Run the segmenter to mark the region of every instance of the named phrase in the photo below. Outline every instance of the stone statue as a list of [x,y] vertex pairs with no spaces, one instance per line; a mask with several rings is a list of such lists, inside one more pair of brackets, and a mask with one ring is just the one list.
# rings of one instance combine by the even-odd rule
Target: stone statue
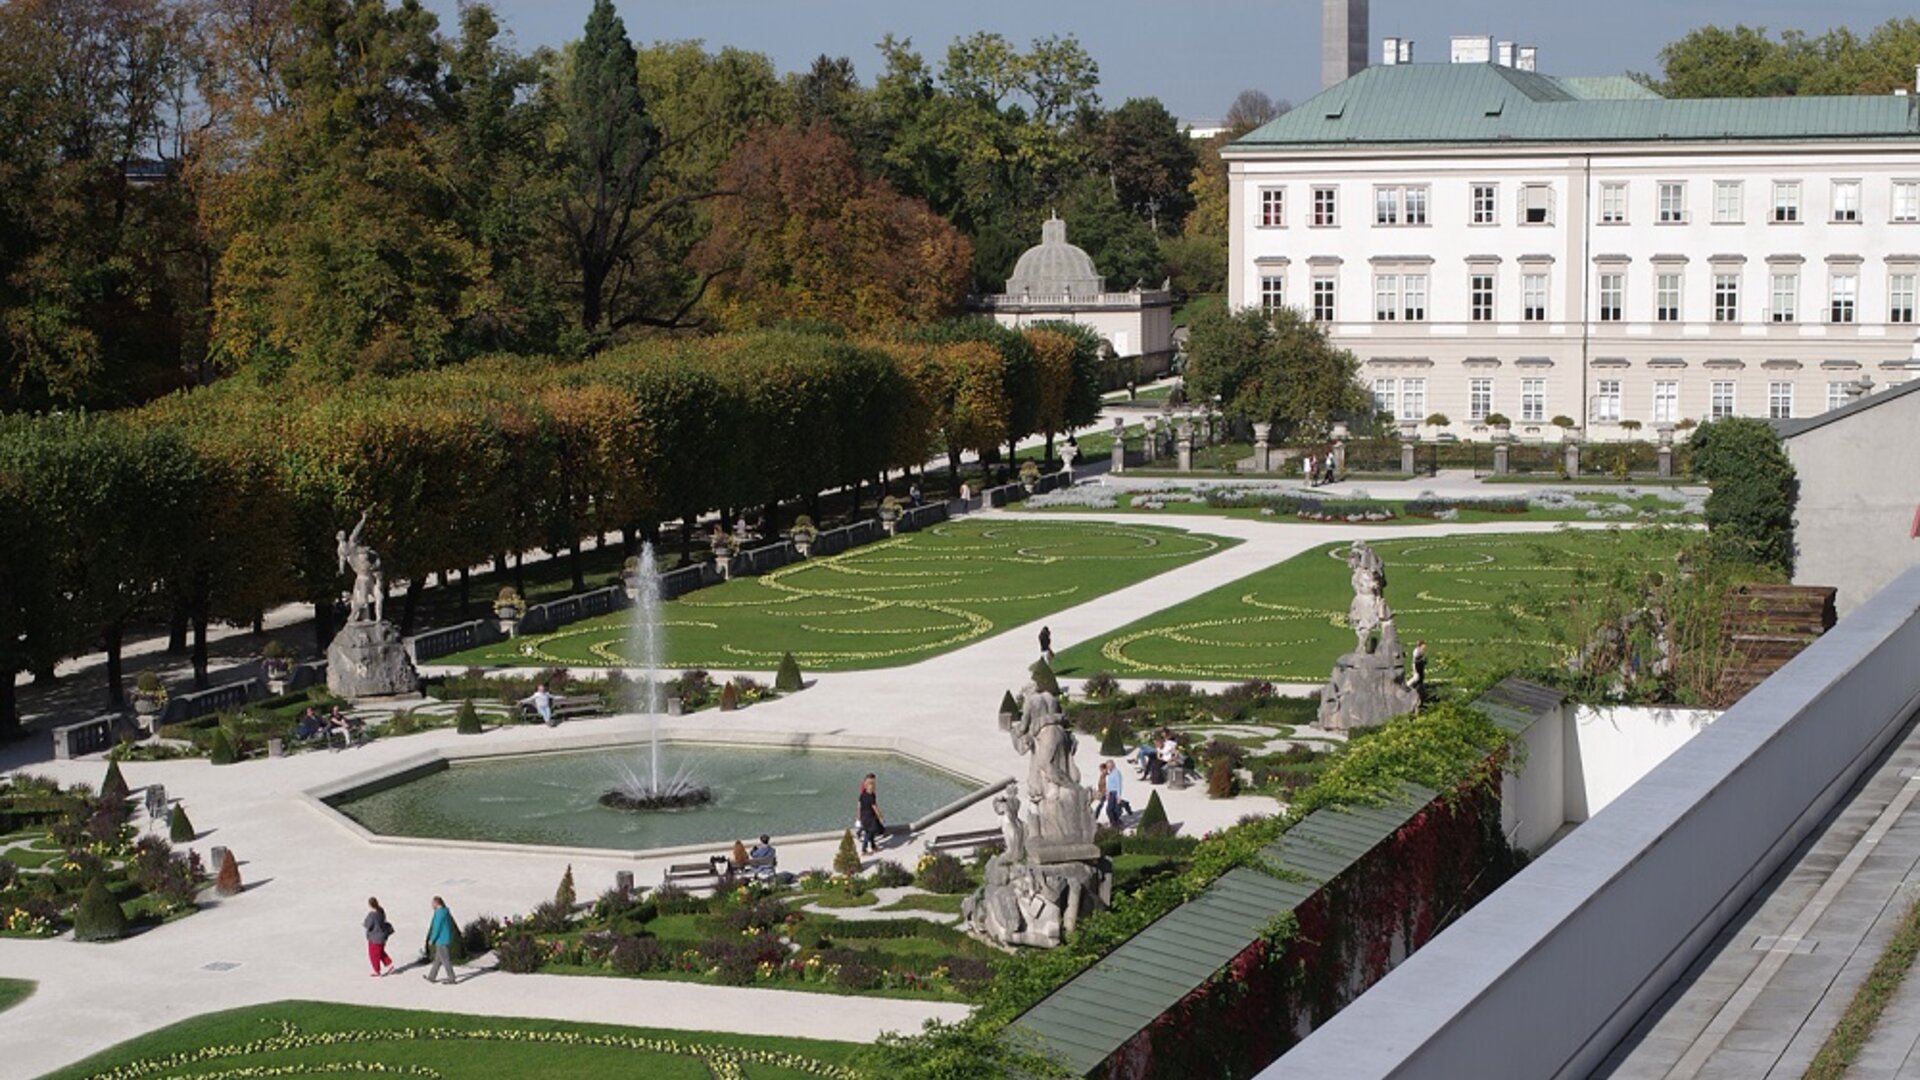
[[333,694],[351,700],[403,696],[418,692],[419,677],[397,628],[384,619],[384,580],[380,556],[361,540],[369,515],[365,512],[351,531],[336,532],[339,571],[354,573],[348,620],[328,647],[327,686]]
[[1378,554],[1362,541],[1352,543],[1347,559],[1354,595],[1348,613],[1349,622],[1356,635],[1356,650],[1339,658],[1322,693],[1318,716],[1320,725],[1333,731],[1376,726],[1392,717],[1417,711],[1420,702],[1419,691],[1407,684],[1405,656],[1395,628],[1394,615],[1384,596],[1387,583],[1386,567]]
[[364,512],[350,533],[342,531],[336,533],[339,572],[353,572],[354,580],[350,596],[349,620],[355,622],[380,622],[384,620],[384,581],[380,557],[360,539],[370,513]]
[[1006,946],[1023,945],[1046,947],[1057,945],[1085,911],[1105,906],[1110,896],[1110,865],[1094,843],[1095,821],[1088,809],[1094,794],[1082,785],[1074,758],[1076,739],[1065,726],[1057,698],[1028,684],[1022,696],[1021,712],[1009,730],[1016,750],[1030,757],[1026,785],[1011,784],[993,800],[1007,849],[988,861],[985,886],[962,905],[967,926],[979,935]]

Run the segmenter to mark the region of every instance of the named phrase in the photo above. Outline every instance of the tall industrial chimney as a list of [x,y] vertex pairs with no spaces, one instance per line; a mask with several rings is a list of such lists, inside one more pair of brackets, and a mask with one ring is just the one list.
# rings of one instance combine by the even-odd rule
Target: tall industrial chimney
[[1357,73],[1367,65],[1369,48],[1368,0],[1323,0],[1322,88],[1331,86]]

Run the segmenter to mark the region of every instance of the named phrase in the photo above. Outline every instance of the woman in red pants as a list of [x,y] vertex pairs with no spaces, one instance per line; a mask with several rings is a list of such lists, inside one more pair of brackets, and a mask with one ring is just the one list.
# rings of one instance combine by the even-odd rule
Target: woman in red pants
[[377,898],[370,897],[368,902],[370,909],[363,922],[373,977],[378,977],[392,970],[394,962],[387,952],[386,945],[394,930]]

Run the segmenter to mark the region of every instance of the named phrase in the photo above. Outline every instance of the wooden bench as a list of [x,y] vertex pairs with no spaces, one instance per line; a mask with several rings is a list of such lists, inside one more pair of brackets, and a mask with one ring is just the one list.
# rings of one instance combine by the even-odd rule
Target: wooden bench
[[676,886],[685,889],[717,888],[720,878],[711,860],[694,863],[670,864],[664,875],[663,884]]
[[[552,695],[551,710],[553,721],[557,723],[568,719],[606,715],[608,710],[602,700],[596,695]],[[523,722],[543,722],[541,717],[531,701],[522,701],[519,706],[519,714]]]
[[982,846],[1003,842],[1004,838],[1002,830],[997,827],[966,832],[936,835],[927,846],[928,853],[950,853],[963,852],[972,853]]

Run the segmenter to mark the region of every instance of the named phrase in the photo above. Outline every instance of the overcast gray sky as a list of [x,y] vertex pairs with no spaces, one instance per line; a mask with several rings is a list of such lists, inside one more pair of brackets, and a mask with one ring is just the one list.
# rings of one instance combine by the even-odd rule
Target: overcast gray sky
[[[820,53],[851,56],[863,81],[870,83],[879,63],[873,45],[888,31],[911,40],[934,63],[952,39],[980,30],[994,30],[1023,45],[1035,37],[1069,33],[1078,37],[1101,67],[1102,97],[1110,106],[1136,96],[1156,96],[1176,115],[1187,119],[1217,118],[1240,90],[1251,86],[1298,103],[1318,91],[1319,0],[703,0],[617,0],[617,7],[635,41],[703,39],[710,48],[729,45],[769,54],[782,72],[803,69]],[[1589,75],[1656,70],[1658,49],[1696,26],[1739,22],[1817,32],[1844,24],[1862,33],[1893,16],[1913,14],[1913,5],[1889,0],[1672,0],[1372,0],[1370,34],[1375,58],[1381,36],[1413,37],[1416,60],[1444,60],[1449,35],[1478,33],[1538,46],[1541,70],[1550,74]],[[578,37],[591,0],[494,0],[494,6],[523,47],[560,44]],[[451,32],[458,0],[425,0]]]

